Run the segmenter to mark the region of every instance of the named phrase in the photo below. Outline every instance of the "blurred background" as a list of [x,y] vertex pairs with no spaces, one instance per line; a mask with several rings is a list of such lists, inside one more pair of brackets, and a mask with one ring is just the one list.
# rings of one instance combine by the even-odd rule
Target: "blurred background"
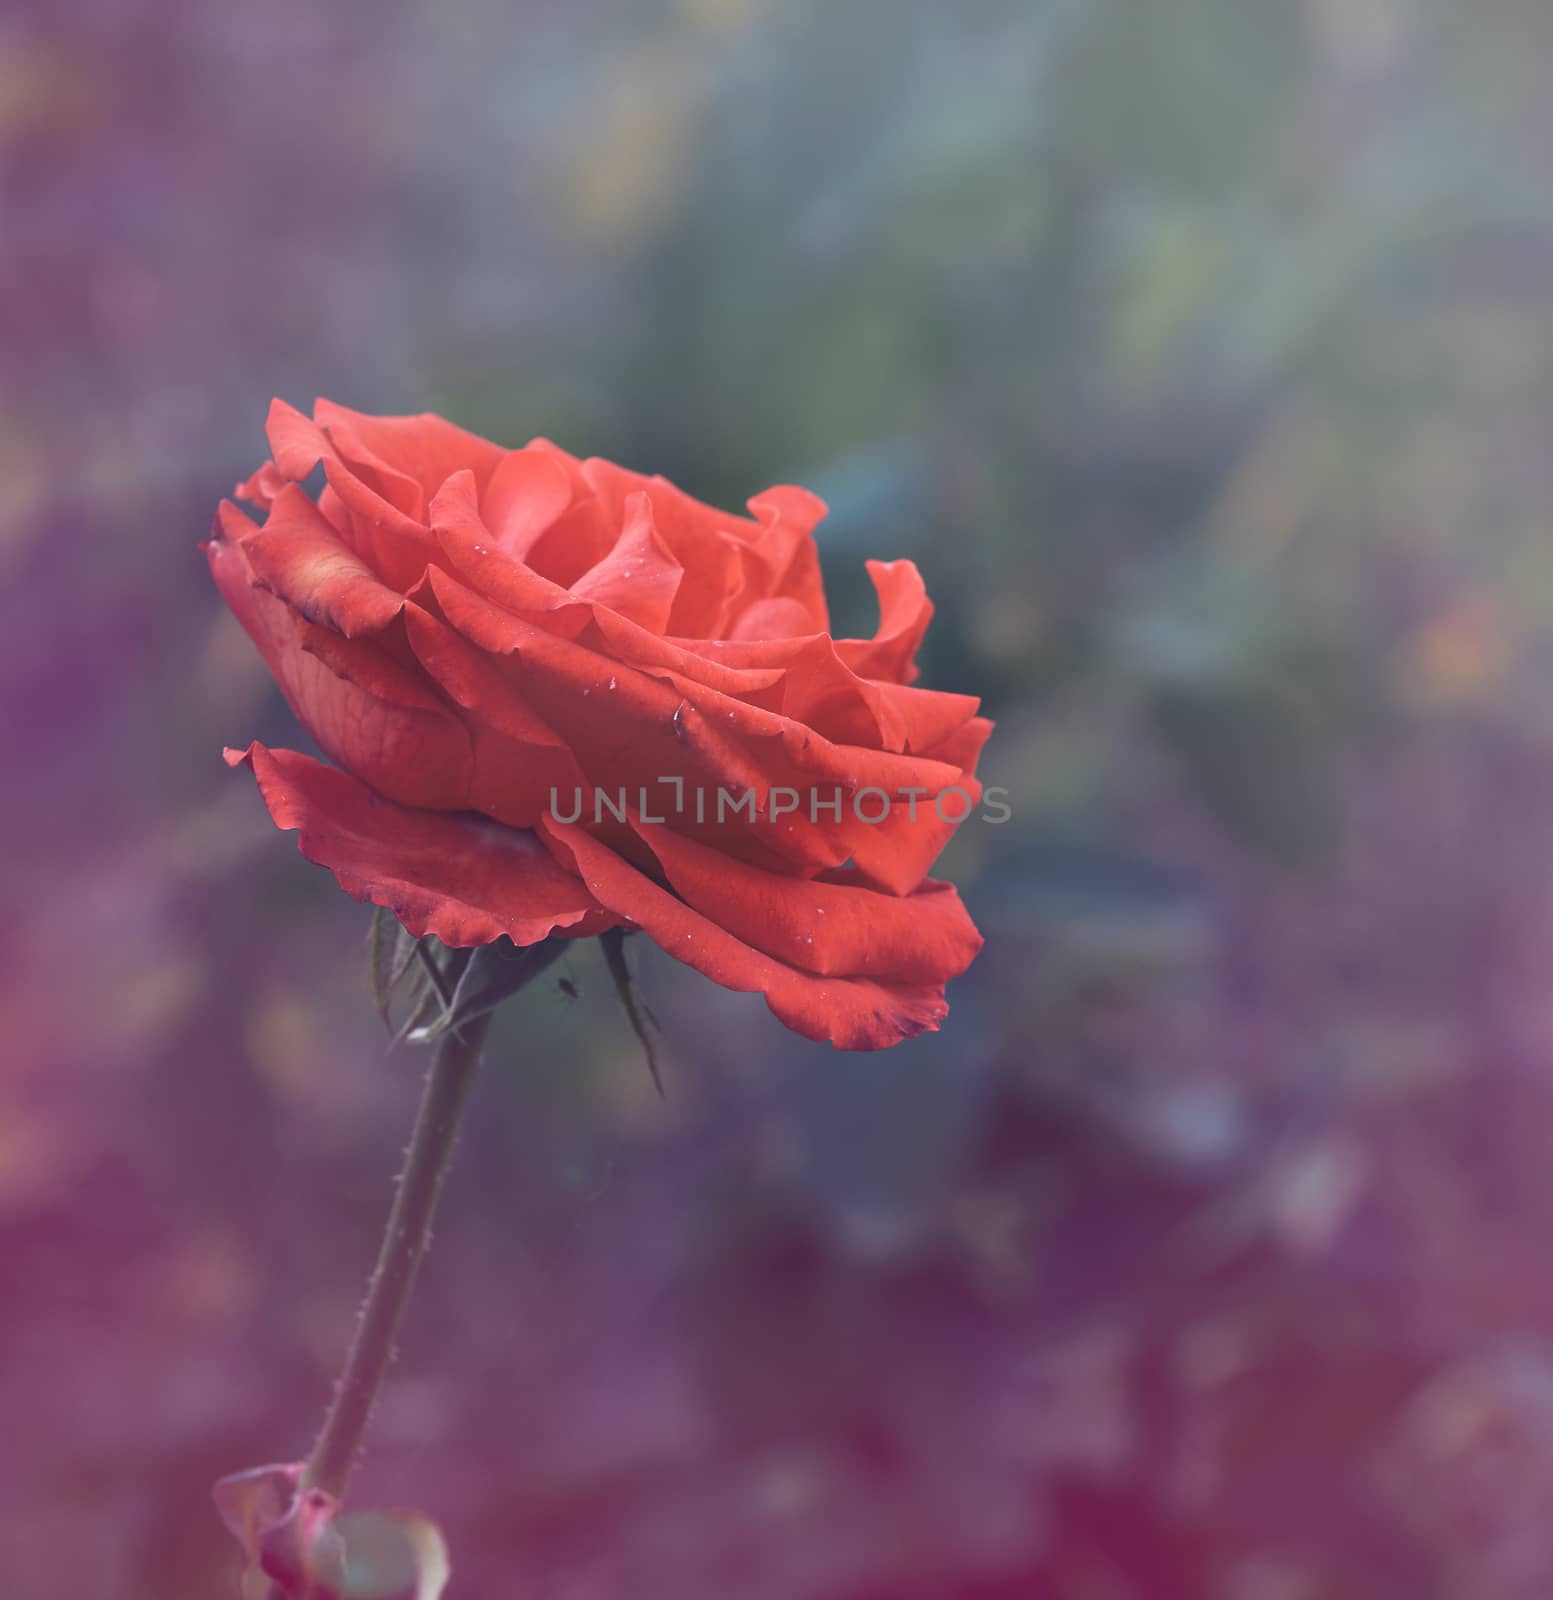
[[1545,1600],[1553,1591],[1553,720],[1553,10],[1525,0],[282,0],[51,0],[0,18],[0,873],[0,1572],[12,1600],[204,1600],[236,1593],[237,1556],[207,1502],[218,1474],[306,1450],[352,1326],[423,1065],[386,1047],[366,990],[365,913],[275,831],[220,745],[295,742],[290,718],[197,553],[216,499],[259,462],[269,397],[436,411],[512,445],[536,434],[669,476],[720,504],[796,479],[832,502],[821,546],[842,626],[869,626],[865,556],[915,558],[939,604],[925,681],[982,694],[1000,726],[983,766],[1015,820],[963,828],[946,861],[989,939],[942,1033],[874,1057],[832,1054],[650,950],[635,955],[665,1035],[661,1102],[590,948],[504,1014],[356,1496],[432,1512],[453,1542],[458,1600]]

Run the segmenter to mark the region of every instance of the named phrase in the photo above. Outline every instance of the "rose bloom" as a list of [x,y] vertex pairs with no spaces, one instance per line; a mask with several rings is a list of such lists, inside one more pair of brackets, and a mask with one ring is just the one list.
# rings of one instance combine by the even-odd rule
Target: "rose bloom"
[[[392,910],[409,932],[460,947],[639,929],[673,956],[733,990],[760,991],[788,1027],[844,1048],[880,1048],[937,1026],[947,1011],[943,986],[973,960],[982,942],[953,887],[926,876],[958,819],[981,798],[973,767],[990,729],[974,698],[913,687],[914,658],[933,608],[912,562],[869,562],[882,616],[872,639],[832,639],[813,533],[826,507],[801,488],[773,488],[749,502],[748,518],[713,510],[666,482],[597,459],[581,461],[543,439],[508,451],[432,415],[374,418],[319,400],[312,420],[277,400],[267,422],[272,459],[235,491],[263,520],[223,501],[206,548],[215,581],[312,738],[335,765],[255,744],[226,758],[252,768],[272,817],[352,895]],[[314,498],[302,487],[321,461],[325,483]]]

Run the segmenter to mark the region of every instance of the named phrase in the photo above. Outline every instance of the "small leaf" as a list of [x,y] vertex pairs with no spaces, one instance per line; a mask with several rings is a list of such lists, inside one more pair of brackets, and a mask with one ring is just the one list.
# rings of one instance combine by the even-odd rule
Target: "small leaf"
[[385,908],[378,907],[374,909],[369,936],[369,967],[374,1003],[381,1019],[387,1026],[393,997],[413,959],[416,942],[394,915]]
[[470,952],[452,952],[464,958],[454,986],[435,1013],[417,1024],[407,1035],[415,1043],[428,1043],[485,1015],[529,983],[564,954],[564,940],[550,940],[520,949],[504,938]]
[[409,1039],[419,1043],[438,1036],[444,1030],[452,1008],[455,988],[471,957],[471,951],[449,948],[433,937],[429,936],[413,944],[405,985],[410,1001],[404,1020],[393,1035],[392,1046]]
[[438,991],[432,984],[423,969],[417,966],[409,979],[412,1001],[403,1021],[395,1031],[391,1040],[391,1046],[396,1046],[408,1040],[422,1043],[422,1030],[434,1025],[445,1012],[445,1007]]
[[624,932],[619,929],[612,929],[599,936],[607,966],[630,1024],[644,1052],[647,1064],[660,1097],[664,1092],[654,1044],[648,1028],[657,1026],[655,1019],[643,1000],[627,963],[624,946]]
[[417,941],[390,911],[376,907],[369,932],[369,971],[374,1003],[380,1018],[398,1043],[409,1023],[395,1029],[391,1016],[396,1000],[408,1002],[408,1014],[413,1017],[422,1009],[426,980],[424,969],[417,964],[417,955],[425,941]]

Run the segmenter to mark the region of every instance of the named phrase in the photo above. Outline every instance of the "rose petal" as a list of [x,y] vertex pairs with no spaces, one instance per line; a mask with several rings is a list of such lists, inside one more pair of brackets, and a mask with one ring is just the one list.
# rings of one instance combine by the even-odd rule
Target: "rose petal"
[[908,892],[932,866],[962,822],[972,814],[981,801],[984,788],[974,773],[981,751],[994,726],[988,719],[977,717],[964,724],[941,745],[921,754],[922,766],[956,769],[958,775],[942,783],[930,785],[927,793],[919,796],[914,817],[908,799],[897,798],[884,822],[870,829],[870,834],[854,852],[853,861],[871,880],[897,894]]
[[506,611],[543,621],[546,627],[573,638],[592,620],[593,607],[572,597],[570,591],[524,562],[513,561],[499,545],[482,517],[473,476],[463,472],[450,478],[434,498],[430,510],[432,528],[445,560],[477,594],[488,597]]
[[838,652],[847,665],[861,676],[905,684],[913,683],[917,675],[915,657],[934,612],[918,568],[909,559],[889,562],[870,560],[865,564],[879,599],[882,618],[874,639],[837,641]]
[[329,868],[347,894],[390,909],[415,938],[433,935],[452,947],[479,946],[505,935],[522,947],[556,934],[575,938],[599,933],[620,920],[602,907],[576,875],[564,869],[531,831],[505,827],[471,814],[426,811],[386,801],[352,776],[303,755],[253,744],[245,751],[226,750],[228,764],[249,766],[278,828],[299,830],[299,850],[309,860]]
[[421,509],[408,513],[421,519],[425,504],[448,477],[458,470],[470,470],[482,487],[491,477],[507,453],[499,446],[432,413],[380,417],[358,412],[320,397],[314,405],[314,419],[330,435],[347,459],[363,461],[412,483],[421,491]]
[[337,456],[334,447],[317,423],[283,400],[272,399],[267,416],[265,429],[275,467],[287,478],[299,482],[308,477],[320,461]]
[[738,550],[758,536],[758,524],[702,503],[662,477],[638,474],[596,457],[583,462],[580,470],[615,527],[623,525],[626,503],[633,494],[645,493],[651,503],[656,530],[684,572],[665,631],[712,636],[721,631],[743,576]]
[[[759,640],[665,640],[676,656],[659,647],[648,652],[624,630],[610,632],[621,657],[641,666],[668,665],[714,688],[806,723],[835,742],[878,743],[882,749],[918,754],[934,749],[978,712],[977,698],[922,689],[857,674],[844,655],[857,641],[834,641],[826,634]],[[782,683],[779,695],[768,692],[773,683]]]
[[473,768],[466,805],[508,825],[531,828],[556,795],[569,808],[572,796],[588,786],[570,746],[553,732],[528,706],[489,656],[473,647],[438,616],[417,604],[406,610],[407,637],[422,669],[463,710],[473,745]]
[[815,621],[806,607],[793,597],[779,596],[758,599],[744,609],[729,627],[728,636],[733,641],[784,640],[813,634]]
[[[727,716],[701,711],[690,692],[635,670],[581,642],[561,638],[478,597],[444,572],[433,572],[430,586],[448,622],[483,654],[499,663],[512,693],[553,728],[566,728],[568,742],[587,781],[581,802],[590,818],[602,815],[598,795],[614,802],[623,791],[636,804],[645,785],[657,806],[668,802],[676,778],[687,796],[703,796],[704,822],[695,823],[695,801],[688,799],[677,824],[721,838],[724,847],[770,866],[813,872],[843,863],[851,853],[851,844],[840,833],[792,819],[776,827],[740,822],[732,811],[720,827],[717,796],[726,791],[733,805],[753,794],[753,806],[765,807],[772,782],[783,783],[792,775],[784,741],[791,730],[781,718],[769,718],[761,748],[752,748],[745,720],[762,714],[729,700]],[[576,817],[570,796],[561,809]]]
[[371,455],[364,448],[356,451],[361,460],[355,465],[343,458],[334,441],[312,420],[278,399],[272,402],[266,427],[276,467],[287,477],[301,483],[322,460],[328,484],[319,497],[320,510],[346,541],[386,584],[402,591],[414,584],[435,547],[425,527],[384,493],[383,476],[365,465]]
[[656,531],[651,500],[643,492],[627,500],[624,527],[613,549],[569,587],[575,599],[600,605],[655,634],[664,633],[684,571]]
[[293,483],[281,489],[263,526],[242,536],[243,550],[259,582],[301,616],[351,638],[376,635],[397,619],[404,606],[403,595],[385,585],[372,569],[345,542],[308,496]]
[[980,706],[978,697],[866,679],[879,718],[893,729],[889,748],[899,748],[909,753],[930,756],[975,718]]
[[233,492],[236,498],[268,510],[276,497],[290,480],[280,470],[273,461],[266,461],[247,479],[237,484]]
[[524,449],[508,452],[495,470],[483,494],[472,496],[471,513],[488,529],[492,542],[515,562],[528,562],[536,545],[571,507],[577,497],[572,478],[556,453],[537,442]]
[[968,968],[983,942],[952,885],[928,880],[910,896],[896,897],[870,888],[857,873],[842,872],[809,881],[762,871],[663,827],[636,823],[637,830],[661,864],[673,889],[681,898],[738,939],[787,964],[823,976],[867,976],[877,981],[940,986]]
[[614,658],[653,674],[664,668],[680,680],[688,680],[766,710],[780,711],[784,693],[785,665],[745,666],[723,659],[716,641],[690,641],[651,634],[614,613],[604,612],[593,619],[603,646]]
[[538,829],[560,858],[578,870],[600,902],[645,931],[661,948],[725,987],[743,992],[762,991],[772,1012],[786,1025],[810,1039],[827,1040],[838,1048],[864,1050],[883,1048],[938,1027],[948,1008],[940,985],[878,982],[862,977],[820,977],[799,970],[756,950],[682,901],[579,828],[544,819]]
[[[918,887],[954,827],[930,813],[935,798],[962,784],[976,802],[980,791],[964,770],[968,764],[832,742],[799,723],[676,677],[672,670],[644,673],[589,645],[586,631],[575,640],[562,639],[472,592],[447,572],[433,568],[428,584],[449,623],[483,653],[501,659],[513,691],[552,728],[563,728],[588,782],[609,794],[679,777],[687,795],[697,791],[706,797],[706,821],[680,811],[675,825],[756,863],[809,875],[852,859],[876,884],[900,895]],[[750,792],[763,813],[774,788],[795,790],[805,802],[778,821],[739,822],[730,810],[719,825],[717,794],[726,788],[737,801]],[[883,811],[881,821],[860,819],[850,799],[861,789],[880,790],[889,803],[868,796],[869,813]],[[913,819],[906,797],[914,790],[928,809]],[[478,569],[499,592],[504,580]],[[841,796],[841,816],[829,807]]]
[[[829,507],[818,497],[796,486],[776,486],[749,500],[748,507],[761,530],[750,550],[767,575],[761,596],[791,602],[793,625],[787,630],[794,633],[829,632],[829,614],[813,531],[826,515]],[[768,637],[776,637],[776,612],[768,613]],[[742,637],[757,637],[745,627]],[[736,626],[729,626],[730,634],[739,631]]]
[[468,807],[473,761],[470,738],[464,726],[427,685],[415,681],[369,641],[349,641],[296,616],[284,602],[258,584],[248,561],[240,525],[252,526],[237,508],[224,503],[218,515],[216,536],[205,545],[212,574],[228,606],[259,649],[293,711],[327,755],[387,796],[409,805],[459,809]]

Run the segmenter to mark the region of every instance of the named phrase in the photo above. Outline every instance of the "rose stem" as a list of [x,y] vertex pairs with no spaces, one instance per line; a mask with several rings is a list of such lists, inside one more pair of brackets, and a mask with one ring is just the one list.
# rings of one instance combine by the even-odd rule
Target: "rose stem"
[[446,1034],[437,1047],[427,1079],[377,1261],[345,1366],[321,1433],[304,1469],[301,1486],[343,1499],[382,1380],[391,1361],[397,1331],[430,1236],[430,1226],[455,1142],[461,1114],[479,1061],[490,1018],[487,1013]]

